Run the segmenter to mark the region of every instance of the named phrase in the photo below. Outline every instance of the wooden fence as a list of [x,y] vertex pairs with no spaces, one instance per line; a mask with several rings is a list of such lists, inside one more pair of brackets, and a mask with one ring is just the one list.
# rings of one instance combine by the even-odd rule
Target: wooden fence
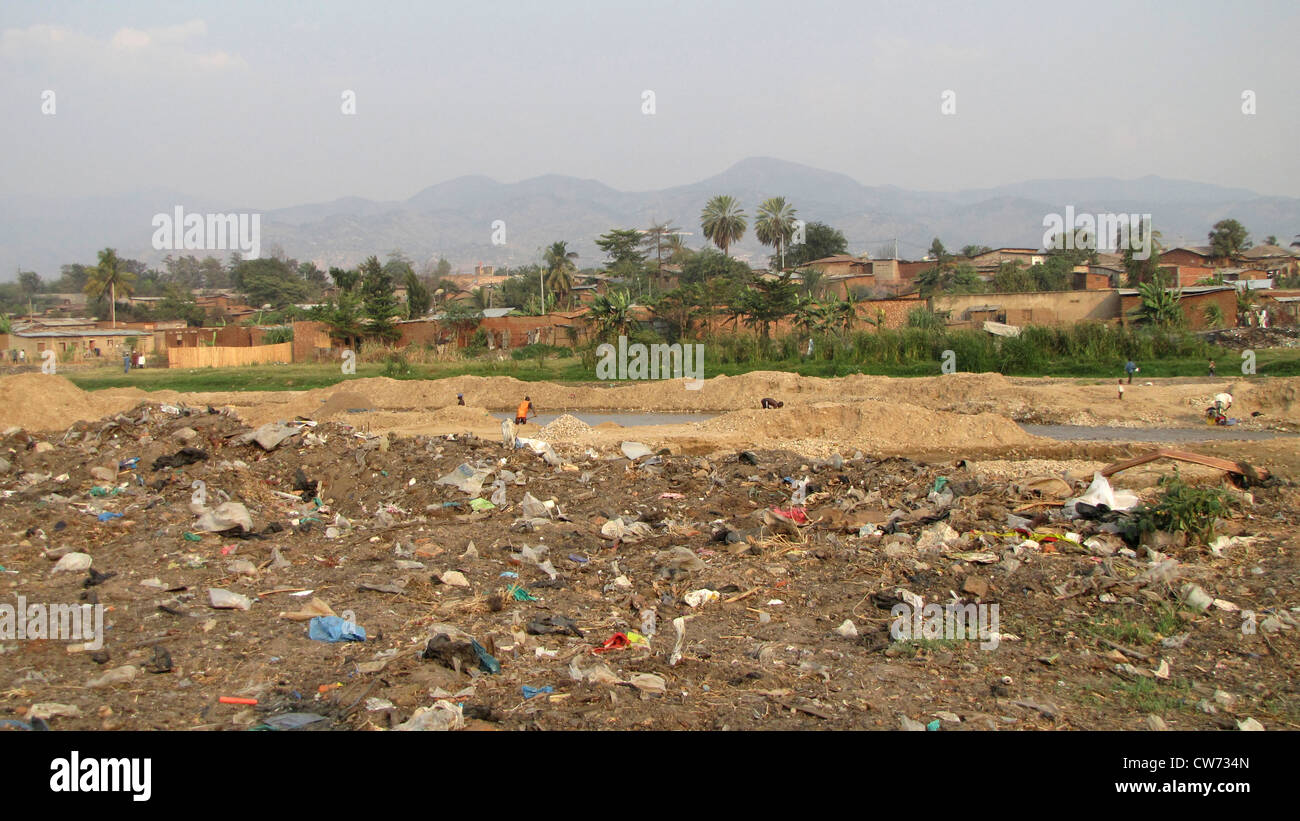
[[252,364],[283,363],[292,363],[293,347],[292,341],[277,344],[247,347],[172,347],[167,349],[169,368],[233,367]]

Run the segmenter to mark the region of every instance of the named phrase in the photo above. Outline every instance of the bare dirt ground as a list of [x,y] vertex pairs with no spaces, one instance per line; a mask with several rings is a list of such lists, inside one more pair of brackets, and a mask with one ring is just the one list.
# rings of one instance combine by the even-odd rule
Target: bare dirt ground
[[[1286,429],[1298,423],[1294,380],[1134,385],[1118,408],[1112,385],[967,375],[911,380],[858,377],[833,381],[769,373],[710,380],[700,392],[673,385],[574,387],[466,377],[425,383],[367,378],[317,392],[185,395],[118,390],[85,394],[57,376],[0,377],[0,602],[103,604],[107,629],[103,650],[80,649],[65,641],[0,638],[0,718],[74,729],[245,729],[307,719],[306,730],[449,725],[476,729],[568,728],[753,729],[831,728],[1058,729],[1300,727],[1297,684],[1296,448],[1292,439],[1185,447],[1266,466],[1282,481],[1240,492],[1217,530],[1235,540],[1216,551],[1178,541],[1125,545],[1098,521],[1062,517],[1061,498],[1081,492],[1097,467],[1148,448],[1124,443],[1053,442],[1026,435],[1011,420],[1195,426],[1210,394],[1231,386],[1244,427]],[[527,448],[507,448],[490,410],[511,410],[526,391],[541,409],[708,410],[724,414],[701,424],[624,428],[558,420],[539,436],[555,445],[557,466]],[[890,607],[917,596],[925,602],[999,605],[999,646],[949,639],[894,640]],[[307,622],[292,618],[316,604],[363,626],[366,641],[331,643],[309,639]],[[247,508],[251,527],[201,533],[194,483],[201,480],[209,508],[230,500]],[[269,451],[238,436],[263,423],[303,417],[316,421]],[[1120,473],[1115,484],[1151,499],[1168,462]],[[464,463],[487,473],[474,493],[435,481]],[[808,479],[805,524],[772,512],[792,505],[790,479]],[[212,588],[245,595],[248,609],[213,608]],[[90,570],[55,572],[64,554],[90,555]],[[1187,465],[1183,477],[1216,486],[1223,474]],[[154,464],[185,446],[202,452],[186,465]],[[618,447],[630,439],[659,454],[630,461]],[[783,399],[785,409],[758,411],[761,396]],[[1201,608],[1186,585],[1197,585],[1213,603]],[[632,643],[597,653],[617,633]],[[258,703],[221,704],[224,695]]]

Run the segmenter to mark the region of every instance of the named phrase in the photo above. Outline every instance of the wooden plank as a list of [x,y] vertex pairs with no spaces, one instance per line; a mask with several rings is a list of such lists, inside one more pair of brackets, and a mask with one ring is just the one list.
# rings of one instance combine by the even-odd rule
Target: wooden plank
[[[1107,477],[1122,471],[1163,458],[1203,465],[1239,475],[1249,475],[1251,471],[1250,466],[1241,463],[1186,451],[1171,449],[1160,449],[1138,457],[1114,463],[1101,470],[1101,475]],[[1257,469],[1256,474],[1262,477],[1268,473],[1262,469]]]

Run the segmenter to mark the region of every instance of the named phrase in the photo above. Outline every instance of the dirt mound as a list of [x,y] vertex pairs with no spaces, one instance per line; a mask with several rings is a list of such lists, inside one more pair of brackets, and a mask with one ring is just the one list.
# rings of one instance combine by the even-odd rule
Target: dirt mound
[[1233,384],[1231,392],[1239,405],[1243,398],[1250,404],[1250,410],[1259,410],[1266,413],[1275,412],[1285,416],[1290,415],[1300,400],[1300,392],[1297,385],[1298,380],[1288,379],[1286,380],[1270,380],[1258,382],[1238,382]]
[[370,400],[365,396],[353,391],[340,391],[333,394],[314,412],[309,415],[316,420],[322,420],[360,409],[368,409],[372,406]]
[[1042,439],[1026,433],[1008,418],[993,414],[966,415],[930,410],[914,405],[869,401],[852,404],[819,403],[808,406],[770,410],[744,410],[726,414],[699,424],[700,430],[751,437],[753,441],[828,438],[853,446],[880,451],[1026,445],[1041,443]]
[[88,421],[127,410],[146,397],[146,393],[137,389],[120,389],[90,393],[83,391],[64,377],[37,373],[25,373],[16,375],[0,377],[0,429],[16,426],[33,431],[61,430],[79,421]]

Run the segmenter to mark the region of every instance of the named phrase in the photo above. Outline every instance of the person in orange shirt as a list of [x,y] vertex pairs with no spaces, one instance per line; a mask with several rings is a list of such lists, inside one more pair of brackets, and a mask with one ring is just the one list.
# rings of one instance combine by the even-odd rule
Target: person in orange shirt
[[518,425],[523,425],[527,423],[527,419],[529,415],[535,416],[536,413],[532,406],[530,397],[526,396],[524,400],[518,407],[515,422]]

